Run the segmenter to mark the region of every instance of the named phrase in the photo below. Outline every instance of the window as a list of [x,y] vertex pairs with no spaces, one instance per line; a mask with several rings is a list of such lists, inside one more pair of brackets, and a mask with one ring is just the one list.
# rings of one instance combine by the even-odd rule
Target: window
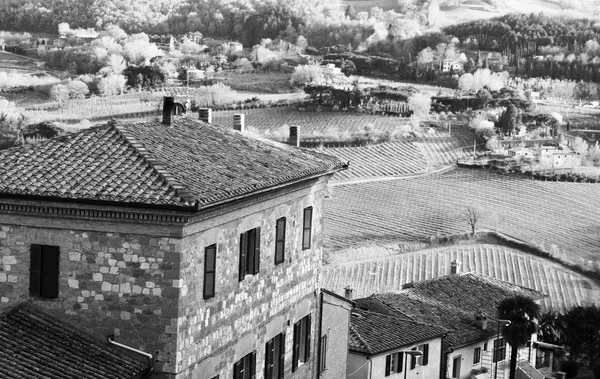
[[240,235],[240,245],[239,268],[239,281],[243,280],[246,274],[255,275],[259,272],[260,258],[260,228],[254,228]]
[[275,255],[275,264],[279,264],[284,262],[285,258],[285,240],[286,222],[286,218],[285,217],[277,219],[276,224],[276,232]]
[[474,349],[473,364],[476,364],[480,362],[481,356],[481,348],[479,347]]
[[325,335],[321,337],[320,345],[319,366],[319,373],[321,373],[325,371],[327,366],[327,335]]
[[311,322],[311,315],[309,314],[296,323],[294,325],[293,343],[294,342],[293,348],[292,371],[295,372],[298,367],[309,360],[310,356]]
[[266,343],[265,354],[265,379],[283,379],[284,375],[285,346],[285,333],[281,333]]
[[255,379],[256,377],[255,368],[256,370],[256,351],[248,354],[234,364],[234,368],[233,379]]
[[312,213],[313,207],[308,207],[304,209],[303,230],[302,246],[302,250],[310,249],[311,245],[311,240],[312,218]]
[[385,376],[388,376],[393,373],[398,373],[402,372],[403,366],[403,352],[397,352],[386,356]]
[[417,357],[411,357],[411,369],[414,369],[415,367],[422,366],[426,366],[428,363],[429,345],[427,344],[422,344],[417,347],[412,349],[413,350],[418,350],[422,352],[422,355]]
[[211,298],[215,296],[215,282],[216,260],[216,244],[205,247],[204,266],[204,285],[203,298],[207,299]]
[[493,362],[503,361],[505,358],[506,350],[506,346],[504,338],[500,338],[496,340],[494,340],[493,351]]
[[483,350],[486,351],[488,351],[488,344],[486,341],[483,346]]
[[58,297],[59,256],[59,248],[55,246],[36,245],[32,244],[30,248],[30,286],[29,291],[30,295],[42,298],[52,299]]
[[460,377],[461,369],[461,363],[462,357],[460,356],[453,358],[452,373],[452,378],[458,378]]

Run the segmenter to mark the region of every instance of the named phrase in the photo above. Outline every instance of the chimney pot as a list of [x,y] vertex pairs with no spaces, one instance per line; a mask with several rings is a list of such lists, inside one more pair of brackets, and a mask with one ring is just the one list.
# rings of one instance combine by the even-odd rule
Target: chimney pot
[[300,127],[296,125],[291,125],[289,128],[289,136],[288,143],[293,146],[298,147],[300,147]]
[[245,130],[245,114],[234,114],[233,117],[233,129],[242,132],[246,131]]
[[212,109],[210,108],[200,108],[199,111],[199,119],[209,124],[212,124]]
[[458,272],[459,264],[460,263],[455,260],[451,262],[451,274],[457,274]]
[[483,330],[487,330],[487,316],[481,311],[479,311],[475,316],[475,325],[479,327]]
[[163,117],[162,124],[168,126],[172,126],[173,124],[173,114],[175,104],[174,102],[174,98],[172,97],[164,97],[163,106]]
[[344,290],[344,295],[348,300],[352,300],[353,290],[350,286],[346,286]]

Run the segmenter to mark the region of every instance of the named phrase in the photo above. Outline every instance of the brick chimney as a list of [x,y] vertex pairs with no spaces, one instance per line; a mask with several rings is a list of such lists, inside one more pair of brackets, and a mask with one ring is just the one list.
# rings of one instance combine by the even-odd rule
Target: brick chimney
[[455,260],[451,262],[451,274],[457,274],[459,269],[460,263]]
[[298,147],[300,147],[300,127],[296,125],[290,125],[289,130],[289,136],[288,143],[293,146]]
[[353,293],[353,289],[349,286],[348,286],[344,288],[344,295],[348,300],[352,300]]
[[243,114],[234,114],[233,117],[233,129],[242,132],[246,131],[245,130],[245,115]]
[[212,109],[210,108],[200,108],[199,111],[199,120],[203,121],[209,124],[212,124]]
[[175,105],[173,97],[164,97],[163,108],[163,117],[162,124],[168,126],[173,126],[174,110]]
[[475,325],[483,330],[487,330],[487,316],[481,311],[479,311],[475,316]]

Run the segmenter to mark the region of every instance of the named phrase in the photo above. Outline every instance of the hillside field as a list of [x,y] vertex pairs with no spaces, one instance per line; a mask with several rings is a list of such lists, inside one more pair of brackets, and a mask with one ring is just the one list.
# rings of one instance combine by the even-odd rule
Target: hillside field
[[335,264],[325,266],[322,273],[321,286],[342,295],[346,286],[353,288],[353,297],[358,298],[369,296],[374,293],[398,292],[403,284],[425,280],[450,274],[450,263],[455,260],[460,263],[459,272],[474,271],[509,282],[538,290],[550,296],[541,301],[543,311],[564,311],[574,306],[588,304],[600,304],[600,286],[585,277],[548,260],[540,258],[503,246],[485,244],[461,245],[429,249],[406,253],[401,253],[396,246],[378,246],[348,249],[356,256],[380,256],[380,258],[365,260],[348,261],[348,255],[340,254],[340,261]]
[[476,207],[481,217],[476,227],[497,231],[538,246],[561,260],[593,269],[600,269],[600,196],[600,187],[596,184],[536,181],[512,176],[506,176],[479,170],[455,169],[444,173],[409,179],[335,186],[333,193],[325,205],[325,246],[332,251],[343,249],[354,245],[372,244],[376,241],[422,241],[468,231],[469,227],[464,213],[468,206]]

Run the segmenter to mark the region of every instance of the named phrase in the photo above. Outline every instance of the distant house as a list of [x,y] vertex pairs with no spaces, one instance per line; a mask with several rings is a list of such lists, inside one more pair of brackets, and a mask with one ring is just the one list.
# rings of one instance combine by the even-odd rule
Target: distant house
[[539,162],[545,164],[554,168],[572,168],[577,166],[581,164],[581,158],[579,154],[571,150],[566,148],[558,149],[552,146],[545,146],[540,149],[538,157]]
[[[471,378],[472,374],[498,370],[498,377],[508,378],[508,360],[510,348],[502,337],[496,314],[498,305],[503,299],[516,295],[522,295],[538,301],[546,296],[540,292],[476,273],[465,273],[448,275],[417,283],[412,283],[398,293],[376,294],[366,298],[354,300],[358,309],[373,311],[385,310],[388,314],[400,317],[409,317],[415,321],[434,325],[446,329],[447,333],[443,340],[441,366],[442,375],[433,377],[464,379]],[[529,346],[520,351],[520,364],[533,370],[532,366],[535,362],[536,350],[535,346]],[[531,341],[536,342],[536,335],[532,334]]]
[[445,60],[442,63],[442,72],[446,73],[451,72],[459,72],[464,70],[464,66],[462,62]]
[[516,157],[533,158],[535,157],[535,153],[533,150],[525,148],[526,147],[515,147],[507,150],[508,155],[512,157]]
[[351,379],[372,379],[388,377],[392,378],[439,378],[442,347],[442,338],[447,331],[443,328],[414,321],[406,317],[356,309],[352,311],[349,344],[348,373],[352,373]]

